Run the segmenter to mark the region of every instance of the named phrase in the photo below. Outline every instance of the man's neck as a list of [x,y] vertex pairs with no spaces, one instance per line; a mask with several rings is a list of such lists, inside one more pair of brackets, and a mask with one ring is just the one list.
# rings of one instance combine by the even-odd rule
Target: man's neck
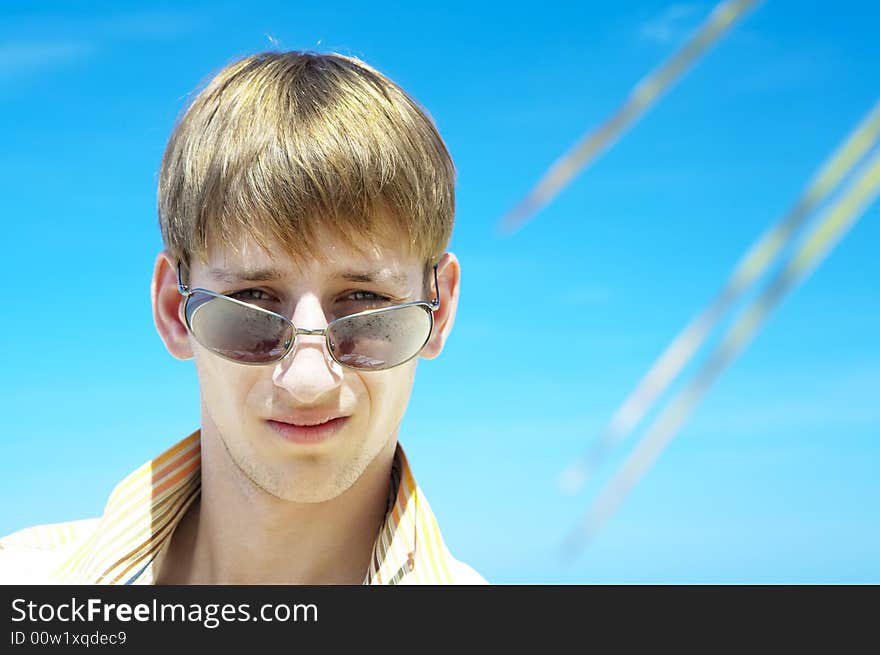
[[234,466],[221,444],[202,434],[202,486],[200,498],[190,507],[176,528],[155,579],[157,584],[361,584],[369,570],[373,547],[385,518],[392,464],[397,441],[393,437],[357,481],[343,494],[322,503],[297,503],[278,499],[255,487],[244,490],[242,480],[229,469]]

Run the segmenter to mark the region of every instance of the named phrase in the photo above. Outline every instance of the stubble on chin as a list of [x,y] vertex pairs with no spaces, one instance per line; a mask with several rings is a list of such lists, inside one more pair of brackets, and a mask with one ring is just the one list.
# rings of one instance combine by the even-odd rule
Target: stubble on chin
[[[223,460],[222,468],[234,476],[236,486],[249,498],[256,498],[265,495],[284,502],[317,503],[331,500],[344,493],[356,483],[379,452],[370,457],[368,452],[360,452],[343,463],[341,469],[334,467],[321,470],[321,457],[300,458],[291,471],[282,471],[260,462],[255,453],[235,454],[218,428],[214,426],[215,441],[222,447],[222,451],[217,453]],[[301,475],[297,475],[296,468],[301,468]]]
[[221,455],[223,460],[222,468],[232,473],[235,478],[235,485],[248,497],[252,498],[262,494],[266,494],[279,500],[288,500],[283,492],[283,486],[278,475],[274,475],[267,467],[260,467],[250,458],[246,456],[236,456],[229,447],[220,430],[215,425],[213,432],[216,436],[216,441],[223,447]]

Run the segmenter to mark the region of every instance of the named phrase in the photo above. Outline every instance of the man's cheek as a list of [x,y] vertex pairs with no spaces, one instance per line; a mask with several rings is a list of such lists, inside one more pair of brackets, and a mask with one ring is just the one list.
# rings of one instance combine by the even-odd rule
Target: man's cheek
[[228,375],[224,375],[222,371],[212,370],[203,370],[200,376],[200,384],[202,395],[213,418],[218,421],[228,422],[243,412],[246,405],[245,398],[241,391],[237,380]]

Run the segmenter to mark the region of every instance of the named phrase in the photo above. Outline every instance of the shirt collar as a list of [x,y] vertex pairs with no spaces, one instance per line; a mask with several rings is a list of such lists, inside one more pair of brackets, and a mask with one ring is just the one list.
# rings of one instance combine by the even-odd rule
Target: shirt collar
[[[176,527],[201,490],[201,469],[200,428],[156,457],[147,462],[124,478],[112,491],[96,529],[53,573],[54,579],[83,584],[153,584],[156,566],[161,562]],[[370,567],[364,578],[364,584],[396,584],[404,582],[439,583],[451,581],[449,554],[427,500],[414,478],[402,446],[397,443],[389,488],[389,508],[373,547]]]

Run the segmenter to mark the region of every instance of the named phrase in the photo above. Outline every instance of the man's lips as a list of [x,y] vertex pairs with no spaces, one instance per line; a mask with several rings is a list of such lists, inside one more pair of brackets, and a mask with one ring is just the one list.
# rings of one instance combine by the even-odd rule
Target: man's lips
[[[309,425],[291,423],[272,419],[266,421],[269,426],[286,441],[294,443],[307,444],[319,443],[328,439],[338,432],[345,424],[349,418],[348,416],[339,416]],[[301,421],[304,419],[295,419]]]
[[340,413],[322,412],[301,412],[299,413],[273,417],[269,420],[280,423],[284,423],[301,427],[317,426],[339,418],[347,418],[347,416]]

